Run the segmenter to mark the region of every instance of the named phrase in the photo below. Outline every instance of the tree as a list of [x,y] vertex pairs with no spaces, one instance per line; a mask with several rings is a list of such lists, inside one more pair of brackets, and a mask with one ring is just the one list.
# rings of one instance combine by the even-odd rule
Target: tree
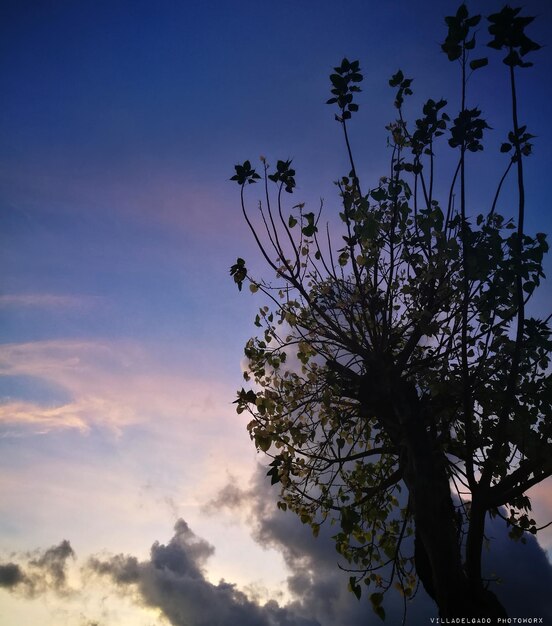
[[[350,564],[350,588],[359,598],[366,583],[375,612],[384,619],[384,592],[396,585],[406,600],[415,593],[418,576],[443,617],[502,617],[506,613],[482,574],[481,558],[487,516],[502,516],[516,541],[537,530],[526,491],[552,474],[552,386],[550,374],[550,316],[544,320],[527,314],[527,305],[543,276],[542,259],[548,248],[545,235],[524,233],[525,193],[523,165],[532,152],[532,136],[519,120],[516,75],[530,65],[526,56],[540,47],[524,33],[533,19],[508,6],[488,17],[489,46],[500,53],[509,76],[512,128],[500,149],[505,169],[485,214],[473,215],[468,207],[466,164],[471,154],[481,150],[488,125],[477,108],[469,108],[468,77],[488,65],[488,58],[474,58],[479,15],[471,16],[462,4],[455,15],[447,17],[443,52],[460,67],[461,99],[459,114],[450,119],[445,101],[428,99],[414,125],[407,123],[403,102],[412,93],[411,80],[398,71],[389,82],[395,90],[396,120],[388,126],[391,156],[389,173],[368,190],[361,182],[352,153],[349,128],[362,78],[359,62],[344,59],[330,76],[332,98],[350,162],[350,173],[339,180],[342,233],[337,247],[335,229],[321,227],[321,210],[310,212],[299,202],[288,211],[283,200],[294,191],[296,174],[291,162],[279,160],[274,171],[263,158],[261,175],[248,162],[236,166],[232,179],[240,185],[243,216],[275,279],[252,278],[241,258],[230,271],[240,290],[244,283],[267,299],[254,322],[262,331],[245,346],[251,388],[239,390],[236,410],[252,414],[248,428],[257,448],[272,458],[267,475],[282,489],[278,507],[293,510],[315,535],[325,520],[336,524],[335,546]],[[435,192],[435,162],[445,147],[453,151],[455,163],[447,196],[440,200]],[[517,217],[508,219],[497,212],[508,174],[517,176]],[[261,181],[265,189],[256,222],[246,207],[245,193],[250,184]]]

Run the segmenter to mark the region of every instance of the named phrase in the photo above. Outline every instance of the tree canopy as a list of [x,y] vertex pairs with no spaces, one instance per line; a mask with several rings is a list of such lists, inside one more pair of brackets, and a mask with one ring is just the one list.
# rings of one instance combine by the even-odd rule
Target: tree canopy
[[[341,203],[341,230],[323,223],[322,206],[310,212],[304,203],[288,201],[296,189],[296,173],[291,160],[278,160],[274,169],[263,159],[259,174],[248,161],[236,166],[232,179],[240,185],[243,214],[272,277],[252,277],[240,257],[230,270],[235,282],[265,296],[255,322],[260,331],[246,346],[248,388],[238,392],[237,411],[251,413],[248,429],[257,448],[271,458],[267,476],[282,489],[278,507],[292,510],[317,534],[321,523],[336,523],[335,545],[349,564],[350,588],[359,598],[365,589],[378,616],[385,618],[384,593],[395,585],[406,601],[415,594],[418,577],[437,604],[441,617],[506,615],[484,577],[480,563],[487,515],[503,517],[513,540],[538,531],[526,490],[552,474],[552,385],[550,373],[551,322],[529,313],[528,304],[543,276],[542,260],[549,247],[544,233],[527,234],[524,229],[526,202],[524,167],[532,152],[533,135],[519,116],[517,74],[531,65],[532,53],[541,48],[525,32],[533,19],[508,6],[486,18],[490,60],[477,51],[483,21],[462,4],[454,15],[445,18],[447,33],[441,48],[458,72],[462,95],[456,112],[449,114],[446,100],[427,99],[414,123],[408,120],[406,105],[413,83],[399,69],[388,82],[394,91],[395,118],[388,126],[390,155],[389,172],[367,187],[356,168],[349,128],[357,111],[362,73],[359,61],[344,59],[332,72],[330,105],[342,130],[351,170],[336,182]],[[496,62],[508,75],[511,128],[493,159],[503,162],[503,173],[483,213],[474,212],[468,200],[470,154],[483,150],[488,126],[468,89],[470,75]],[[516,216],[501,216],[504,182],[510,176],[517,182]],[[256,215],[247,207],[246,190],[257,181],[264,187]],[[450,172],[435,165],[447,149],[452,153]],[[449,191],[439,197],[438,192],[446,178]]]

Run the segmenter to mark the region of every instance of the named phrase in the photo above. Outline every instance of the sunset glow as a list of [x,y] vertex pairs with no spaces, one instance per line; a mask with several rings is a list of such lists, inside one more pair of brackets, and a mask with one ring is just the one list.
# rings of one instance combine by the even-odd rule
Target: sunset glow
[[[365,176],[377,182],[387,166],[385,125],[396,115],[387,79],[400,67],[415,79],[412,109],[428,97],[460,98],[439,45],[445,16],[456,10],[457,2],[282,1],[278,3],[239,1],[17,1],[4,3],[1,26],[3,103],[1,117],[0,188],[0,623],[12,626],[149,626],[159,624],[182,626],[366,626],[381,623],[365,599],[359,603],[347,589],[347,574],[339,571],[330,525],[317,538],[293,516],[276,509],[277,492],[266,481],[266,459],[257,454],[246,429],[247,417],[235,412],[236,390],[244,384],[240,363],[260,302],[247,289],[239,293],[228,272],[238,255],[255,269],[263,262],[241,218],[238,186],[229,182],[235,163],[264,154],[270,162],[293,157],[299,183],[293,199],[317,210],[321,196],[330,222],[339,210],[334,181],[348,170],[341,139],[326,101],[329,70],[345,55],[360,60],[365,76],[353,138]],[[534,38],[546,44],[523,79],[522,114],[536,138],[527,173],[527,231],[552,233],[549,191],[552,133],[549,116],[552,68],[552,2],[524,0],[524,11],[535,16]],[[503,587],[515,608],[523,595],[543,614],[552,582],[552,526],[525,546],[508,544],[505,529],[492,524],[499,562],[516,573]],[[483,95],[477,106],[496,113],[490,150],[497,154],[508,122],[501,114],[503,75],[490,69],[484,78],[472,77]],[[550,481],[533,488],[534,512],[543,526],[552,519]],[[424,624],[437,613],[422,589],[411,611]],[[534,302],[549,313],[552,292],[549,280]],[[400,624],[403,609],[397,593],[387,623]],[[489,200],[484,180],[471,200],[475,206]],[[470,175],[480,176],[484,156],[475,155]],[[471,3],[473,11],[494,10],[500,3]]]

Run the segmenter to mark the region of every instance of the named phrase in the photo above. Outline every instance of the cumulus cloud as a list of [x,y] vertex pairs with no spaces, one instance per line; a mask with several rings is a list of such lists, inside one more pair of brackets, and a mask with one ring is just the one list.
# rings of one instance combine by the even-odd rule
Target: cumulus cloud
[[504,521],[498,518],[487,522],[486,533],[489,540],[489,549],[483,552],[483,565],[488,577],[499,577],[498,584],[493,589],[511,616],[525,617],[532,615],[544,618],[545,623],[552,623],[552,604],[550,600],[550,591],[552,587],[552,566],[543,550],[533,536],[527,536],[525,544],[513,541],[508,536]]
[[66,587],[66,562],[71,557],[75,558],[75,554],[70,544],[67,540],[63,540],[59,545],[50,548],[40,555],[29,562],[30,566],[36,568],[49,576],[52,586],[57,590],[64,590]]
[[[323,626],[333,626],[338,622],[350,626],[363,626],[382,624],[364,598],[360,602],[347,590],[348,574],[338,568],[339,559],[332,536],[337,531],[329,524],[322,525],[319,536],[314,539],[309,527],[302,524],[295,514],[280,511],[276,506],[277,489],[270,486],[265,474],[267,469],[259,466],[249,489],[241,489],[230,482],[204,508],[204,512],[212,514],[226,509],[246,512],[255,539],[263,546],[273,548],[281,553],[290,572],[287,581],[288,590],[295,599],[288,607],[299,614],[316,619]],[[503,520],[496,519],[488,523],[486,532],[490,542],[490,550],[484,554],[484,567],[490,579],[495,572],[501,575],[501,582],[493,588],[511,616],[525,617],[531,614],[552,621],[552,611],[549,600],[549,591],[552,587],[552,568],[545,553],[533,537],[528,537],[525,545],[514,542],[509,538]],[[408,624],[426,623],[437,614],[433,603],[421,586],[414,599],[408,603]],[[388,623],[402,623],[403,600],[390,590],[385,605]]]
[[[314,619],[322,626],[334,626],[341,623],[350,626],[374,626],[382,624],[380,618],[375,615],[365,594],[360,601],[348,590],[348,579],[350,574],[341,570],[338,565],[346,566],[336,551],[333,536],[337,531],[333,525],[323,523],[317,538],[313,537],[310,527],[301,523],[297,515],[279,510],[276,505],[278,490],[270,485],[265,475],[266,468],[258,466],[249,489],[241,489],[231,482],[203,507],[206,514],[214,514],[225,509],[245,512],[254,538],[262,547],[274,549],[282,554],[289,573],[286,583],[289,594],[293,599],[287,606],[297,614]],[[429,623],[429,618],[437,616],[432,602],[420,587],[415,600],[408,603],[408,618],[410,624]],[[392,590],[385,605],[388,623],[402,623],[404,609],[403,600]]]
[[[247,594],[235,585],[223,580],[214,585],[206,578],[205,565],[215,551],[212,545],[195,534],[184,520],[179,519],[174,528],[174,536],[165,544],[156,541],[151,548],[149,559],[141,560],[132,555],[92,556],[80,570],[80,577],[75,575],[71,589],[67,582],[67,562],[76,556],[69,542],[65,541],[46,550],[23,555],[12,555],[11,560],[0,564],[0,589],[14,594],[32,598],[52,593],[70,600],[74,603],[65,605],[65,612],[68,616],[72,606],[88,606],[96,583],[101,586],[103,611],[106,624],[114,624],[109,615],[110,598],[119,602],[122,596],[139,606],[158,610],[168,623],[177,626],[321,626],[317,620],[303,618],[288,607],[279,605],[274,600],[261,604],[258,599]],[[99,625],[98,621],[87,619],[81,614],[87,626]]]
[[67,567],[69,559],[75,559],[75,554],[68,540],[63,540],[60,544],[45,550],[19,557],[24,560],[24,564],[12,562],[0,563],[0,587],[12,592],[19,593],[31,597],[47,592],[52,591],[59,595],[66,595],[72,592],[67,583]]
[[24,581],[24,575],[19,565],[11,562],[4,564],[0,564],[0,588],[12,589]]
[[[125,554],[93,556],[81,567],[81,584],[70,588],[67,581],[67,563],[76,556],[69,542],[65,541],[46,550],[13,557],[7,562],[0,563],[0,589],[29,597],[51,592],[59,596],[70,596],[85,601],[91,582],[102,585],[104,599],[125,597],[139,606],[157,610],[173,626],[332,626],[344,624],[348,626],[373,626],[381,624],[364,597],[359,602],[347,589],[347,574],[339,570],[330,526],[323,526],[318,539],[292,514],[282,512],[274,506],[275,489],[269,487],[260,468],[250,489],[240,489],[234,485],[225,487],[205,509],[213,513],[226,508],[246,511],[256,540],[264,546],[274,548],[282,554],[289,571],[287,586],[291,600],[284,605],[272,600],[262,603],[258,597],[222,579],[216,585],[207,578],[206,565],[216,552],[212,544],[195,534],[184,520],[177,520],[173,535],[167,543],[154,542],[147,559]],[[507,536],[504,528],[494,521],[486,528],[492,547],[485,559],[486,571],[503,573],[503,582],[497,592],[511,616],[552,618],[548,597],[552,582],[552,569],[543,551],[532,537],[525,545],[513,543]],[[408,607],[408,624],[429,623],[437,609],[420,588]],[[387,623],[398,624],[403,620],[403,605],[398,595],[390,595],[386,601]]]
[[[287,580],[287,589],[293,600],[288,604],[288,608],[303,616],[313,618],[322,626],[334,626],[341,623],[350,626],[373,626],[381,624],[380,618],[375,615],[366,596],[359,601],[347,588],[349,573],[342,571],[338,565],[347,566],[336,551],[333,536],[337,531],[333,525],[323,524],[317,538],[313,537],[310,527],[301,523],[297,515],[279,510],[276,506],[277,488],[271,487],[265,475],[267,469],[259,466],[249,489],[241,489],[230,481],[204,508],[204,513],[211,514],[225,509],[246,512],[255,540],[263,547],[273,549],[282,554],[289,573]],[[416,600],[408,604],[409,624],[429,623],[429,618],[436,615],[432,602],[420,588]],[[391,592],[385,606],[388,624],[402,623],[404,607],[402,599],[395,592]]]
[[97,575],[109,577],[118,587],[133,594],[147,606],[159,608],[173,626],[234,626],[238,623],[242,626],[320,626],[316,620],[302,618],[287,607],[281,607],[273,601],[260,605],[250,599],[234,585],[223,580],[215,585],[206,579],[204,568],[205,562],[214,552],[213,546],[195,535],[184,520],[179,520],[175,526],[175,534],[166,545],[157,542],[152,546],[149,560],[141,561],[132,556],[118,555],[108,558],[91,558],[88,563],[88,568]]

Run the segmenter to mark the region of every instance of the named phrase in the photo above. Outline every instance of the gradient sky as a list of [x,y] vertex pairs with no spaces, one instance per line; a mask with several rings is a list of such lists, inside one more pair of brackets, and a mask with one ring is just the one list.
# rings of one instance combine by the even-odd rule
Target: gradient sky
[[[415,80],[411,111],[428,97],[449,99],[454,112],[458,98],[457,77],[437,44],[444,38],[443,16],[456,11],[456,1],[284,1],[7,0],[0,10],[0,74],[3,94],[0,121],[0,561],[19,564],[26,580],[10,586],[0,577],[0,621],[11,626],[66,624],[70,626],[176,624],[231,624],[329,626],[332,610],[347,618],[350,625],[372,623],[371,608],[342,592],[329,537],[311,545],[294,519],[273,514],[273,495],[263,492],[257,456],[245,430],[246,418],[235,414],[232,402],[241,381],[240,360],[259,303],[248,293],[238,293],[227,272],[238,255],[261,266],[240,217],[238,187],[229,182],[234,164],[247,158],[293,158],[299,177],[295,199],[316,206],[323,195],[330,220],[337,204],[332,181],[348,170],[334,114],[326,105],[329,70],[345,56],[360,59],[365,77],[358,115],[351,127],[360,170],[373,183],[386,172],[385,125],[394,118],[388,79],[399,67]],[[527,230],[552,232],[549,192],[552,134],[550,122],[552,2],[524,0],[526,13],[540,16],[531,29],[532,38],[548,46],[532,57],[536,65],[521,76],[521,117],[535,135],[535,155],[527,162],[528,206]],[[491,127],[488,152],[471,162],[473,212],[483,209],[492,191],[485,177],[497,179],[502,165],[492,157],[509,129],[505,69],[495,56],[492,66],[473,76],[470,86]],[[532,541],[523,554],[504,543],[497,557],[533,564],[541,582],[552,580],[549,564],[538,545]],[[552,497],[548,484],[535,490],[535,510],[543,524],[552,519]],[[175,596],[166,595],[160,576],[168,559],[181,565]],[[491,13],[501,4],[490,0],[469,3],[473,12]],[[535,300],[537,308],[550,309],[552,291],[547,284]],[[541,546],[552,553],[552,532],[542,534]],[[421,597],[418,616],[434,615]]]

